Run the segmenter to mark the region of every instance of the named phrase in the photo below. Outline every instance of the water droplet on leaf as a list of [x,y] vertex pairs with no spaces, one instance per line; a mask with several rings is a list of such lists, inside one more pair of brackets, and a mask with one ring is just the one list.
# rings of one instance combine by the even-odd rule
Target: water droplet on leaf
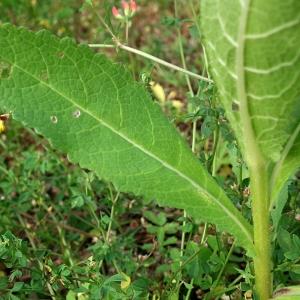
[[77,110],[73,112],[73,116],[76,118],[79,118],[81,114],[81,111],[79,110]]
[[50,119],[53,124],[57,124],[58,120],[59,119],[55,116],[51,116]]

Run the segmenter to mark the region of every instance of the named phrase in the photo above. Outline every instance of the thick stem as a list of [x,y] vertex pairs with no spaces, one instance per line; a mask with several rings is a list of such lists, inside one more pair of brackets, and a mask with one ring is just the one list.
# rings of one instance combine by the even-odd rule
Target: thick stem
[[236,50],[236,66],[237,78],[236,82],[237,90],[237,96],[240,106],[240,117],[244,142],[243,146],[246,160],[250,171],[251,193],[252,199],[252,211],[254,227],[254,237],[255,255],[254,259],[255,281],[255,288],[259,300],[267,300],[270,298],[272,285],[271,282],[271,260],[269,222],[269,204],[270,200],[269,187],[269,176],[267,171],[267,167],[265,159],[257,142],[257,138],[253,126],[246,89],[245,64],[245,50],[246,40],[245,38],[247,30],[249,16],[251,9],[251,0],[244,0],[240,16],[239,28],[238,32],[237,41],[238,46]]
[[255,168],[250,168],[251,178],[252,211],[254,227],[254,240],[256,255],[254,259],[255,281],[255,287],[259,300],[269,300],[272,290],[271,262],[270,235],[269,212],[269,201],[270,197],[268,187],[268,175],[266,165],[258,163]]

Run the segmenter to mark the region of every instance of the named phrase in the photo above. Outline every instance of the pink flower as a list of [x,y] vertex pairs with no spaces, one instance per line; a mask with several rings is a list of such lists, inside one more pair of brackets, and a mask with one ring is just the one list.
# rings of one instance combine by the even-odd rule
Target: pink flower
[[135,0],[130,0],[130,8],[133,15],[135,13],[137,9],[137,5]]
[[118,9],[114,6],[112,9],[112,13],[114,17],[118,17],[120,14]]
[[112,13],[115,18],[122,20],[124,20],[128,18],[132,18],[135,14],[137,10],[137,5],[135,0],[130,0],[129,4],[127,1],[123,0],[122,0],[121,5],[122,3],[122,13],[119,12],[118,8],[114,6],[112,9]]
[[124,10],[129,10],[129,4],[126,2],[128,1],[122,0],[122,6]]
[[124,12],[125,16],[128,16],[130,11],[130,7],[128,3],[126,2],[128,1],[122,0],[122,5]]
[[122,19],[123,18],[121,14],[120,14],[118,9],[114,6],[112,9],[112,13],[114,17],[118,19]]

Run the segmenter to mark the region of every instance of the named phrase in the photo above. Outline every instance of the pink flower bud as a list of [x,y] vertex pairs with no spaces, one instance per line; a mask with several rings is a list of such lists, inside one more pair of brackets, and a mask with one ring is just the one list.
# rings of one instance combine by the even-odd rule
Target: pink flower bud
[[137,5],[135,0],[130,0],[130,8],[132,13],[134,14],[135,13],[137,9]]
[[112,12],[113,16],[117,18],[120,17],[120,14],[117,8],[115,6],[112,8]]
[[125,16],[128,16],[130,9],[129,4],[126,2],[128,1],[122,0],[122,5],[124,12]]
[[126,2],[128,1],[122,0],[122,6],[124,10],[129,10],[129,4]]

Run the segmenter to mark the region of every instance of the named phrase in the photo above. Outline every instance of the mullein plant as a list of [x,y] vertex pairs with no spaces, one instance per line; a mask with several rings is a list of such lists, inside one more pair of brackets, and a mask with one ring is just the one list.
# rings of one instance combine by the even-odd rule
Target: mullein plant
[[[298,83],[300,75],[299,44],[299,18],[300,0],[283,1],[215,0],[201,0],[202,24],[204,40],[211,72],[227,117],[234,131],[250,173],[250,182],[253,224],[247,220],[226,192],[194,154],[186,142],[165,116],[143,85],[135,82],[124,67],[109,60],[103,55],[96,54],[86,46],[77,46],[72,39],[60,39],[45,31],[34,33],[24,28],[17,28],[10,24],[0,25],[0,109],[10,113],[13,118],[32,128],[49,139],[54,147],[68,154],[70,160],[85,169],[93,170],[97,176],[114,184],[116,190],[141,196],[147,201],[155,199],[159,205],[185,210],[187,215],[200,221],[215,224],[218,231],[230,233],[235,239],[235,245],[243,247],[254,263],[256,300],[268,300],[272,297],[273,287],[272,249],[275,232],[271,219],[271,212],[281,213],[281,192],[300,166],[300,87]],[[114,8],[114,14],[125,21],[127,37],[129,25],[136,10],[136,3],[122,1],[122,14]],[[290,287],[274,294],[277,300],[300,299],[299,287]],[[211,79],[196,74],[197,78],[211,83]],[[188,71],[190,77],[196,75]]]

